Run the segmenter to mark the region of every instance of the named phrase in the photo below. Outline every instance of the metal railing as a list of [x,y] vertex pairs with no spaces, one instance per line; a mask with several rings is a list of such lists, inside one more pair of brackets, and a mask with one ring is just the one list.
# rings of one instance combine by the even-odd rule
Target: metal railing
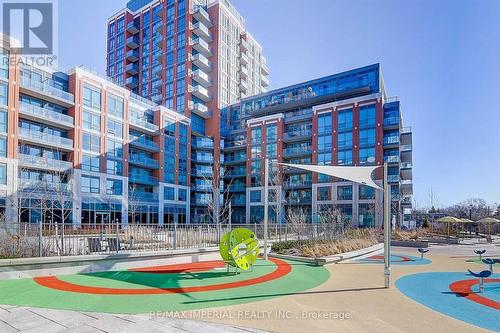
[[[24,257],[72,256],[79,255],[147,252],[158,252],[179,249],[191,249],[212,248],[217,249],[220,237],[234,227],[244,227],[253,231],[262,243],[264,236],[264,227],[262,223],[250,224],[224,224],[220,225],[212,224],[131,224],[109,223],[84,223],[80,224],[62,223],[9,223],[0,224],[0,256],[16,258]],[[322,239],[334,239],[342,236],[343,229],[339,225],[326,223],[322,224],[282,224],[270,223],[268,229],[268,238],[271,242],[293,240]]]
[[39,142],[66,148],[73,148],[73,140],[71,139],[65,138],[38,131],[26,129],[27,128],[19,128],[19,137],[23,139],[29,140],[33,140]]
[[20,84],[22,88],[23,87],[33,90],[61,99],[70,103],[74,103],[74,95],[61,89],[59,89],[46,83],[39,82],[23,76],[22,75]]

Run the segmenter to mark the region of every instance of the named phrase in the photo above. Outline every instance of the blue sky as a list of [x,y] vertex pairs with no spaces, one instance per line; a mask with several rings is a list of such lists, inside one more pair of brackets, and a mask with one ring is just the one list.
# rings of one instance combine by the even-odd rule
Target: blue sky
[[[270,69],[271,89],[365,65],[381,62],[388,95],[399,97],[403,108],[405,125],[412,126],[414,147],[414,196],[419,207],[429,205],[428,189],[432,188],[438,205],[443,206],[472,197],[481,197],[491,203],[500,201],[500,22],[500,0],[440,0],[400,1],[392,0],[353,0],[347,1],[325,0],[231,0],[246,19],[247,27],[262,45]],[[126,0],[66,0],[59,2],[60,31],[59,38],[59,62],[66,67],[82,64],[105,73],[106,19],[125,5]]]

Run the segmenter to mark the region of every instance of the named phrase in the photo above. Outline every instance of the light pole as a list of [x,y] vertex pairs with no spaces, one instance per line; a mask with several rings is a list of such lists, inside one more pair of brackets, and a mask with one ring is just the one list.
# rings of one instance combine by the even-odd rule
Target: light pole
[[266,158],[264,159],[265,163],[265,171],[264,198],[264,260],[268,260],[267,246],[268,244],[268,209],[269,205],[268,203],[269,181],[269,160]]
[[390,252],[391,233],[390,208],[390,188],[388,184],[388,167],[387,163],[384,163],[384,183],[383,187],[384,195],[384,266],[385,284],[385,288],[389,288],[391,281],[391,275]]

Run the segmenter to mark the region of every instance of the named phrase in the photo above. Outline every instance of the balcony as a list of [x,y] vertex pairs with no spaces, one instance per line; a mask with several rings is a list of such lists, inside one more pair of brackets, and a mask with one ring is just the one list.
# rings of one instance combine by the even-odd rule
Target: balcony
[[284,182],[284,188],[287,189],[306,188],[310,188],[312,185],[312,181],[310,180],[301,180],[297,181],[290,181]]
[[53,135],[38,131],[26,129],[27,128],[19,128],[19,137],[20,141],[26,141],[42,145],[48,147],[54,147],[66,150],[73,150],[73,140],[66,138]]
[[292,142],[297,141],[310,140],[312,136],[312,130],[302,130],[304,131],[299,131],[289,132],[285,133],[283,139],[284,142]]
[[402,208],[412,208],[412,204],[411,197],[409,196],[404,196],[401,200],[401,204]]
[[412,164],[408,162],[402,162],[400,165],[400,169],[410,169],[412,168]]
[[204,164],[212,164],[214,163],[214,159],[213,156],[206,154],[196,154],[196,153],[191,155],[191,161],[194,162]]
[[212,112],[208,109],[209,108],[201,103],[196,103],[190,102],[190,110],[194,113],[205,119],[212,117]]
[[129,61],[133,62],[137,62],[139,59],[139,53],[137,49],[133,50],[130,50],[126,52],[126,59]]
[[213,171],[211,169],[207,169],[194,167],[194,168],[191,169],[191,175],[195,177],[203,178],[207,178],[212,177],[212,175]]
[[147,121],[144,119],[140,119],[136,117],[131,117],[129,124],[131,128],[133,128],[153,133],[157,133],[159,129],[159,126],[151,123]]
[[244,53],[243,52],[240,56],[240,60],[241,64],[247,65],[248,63],[248,56]]
[[200,38],[204,39],[207,42],[211,42],[211,35],[209,30],[207,26],[200,22],[198,22],[194,24],[190,24],[191,29],[195,35],[196,35]]
[[128,193],[129,201],[136,201],[153,202],[157,202],[159,199],[158,194],[156,193],[141,191],[129,191]]
[[227,179],[238,178],[247,176],[247,172],[245,167],[240,167],[242,168],[235,169],[228,172],[225,177]]
[[133,22],[129,22],[126,27],[127,32],[128,32],[134,35],[138,33],[140,31],[138,26],[137,28],[136,24],[135,26],[135,22],[131,21]]
[[310,110],[305,110],[285,113],[285,123],[287,124],[297,122],[307,121],[312,120],[312,110],[308,109]]
[[234,183],[230,185],[229,186],[229,192],[233,193],[238,192],[246,192],[246,185],[241,183]]
[[399,143],[399,137],[397,136],[387,136],[389,137],[384,137],[383,142],[384,146],[398,145]]
[[204,149],[213,150],[214,148],[214,144],[213,140],[205,137],[195,137],[191,142],[192,149],[193,148],[198,149]]
[[398,127],[399,125],[399,117],[386,117],[388,118],[384,118],[384,127]]
[[23,118],[25,118],[47,124],[68,129],[74,128],[74,119],[70,116],[41,107],[23,102],[20,102],[20,106],[19,111]]
[[201,22],[208,27],[211,27],[212,25],[209,14],[208,13],[203,7],[199,6],[197,6],[192,12],[193,17],[198,21]]
[[211,86],[211,82],[208,75],[203,71],[199,69],[198,69],[192,72],[192,78],[202,86],[206,88],[210,87]]
[[400,190],[402,195],[409,195],[413,194],[413,185],[412,180],[401,180],[400,185]]
[[66,161],[58,160],[46,157],[29,155],[20,153],[18,156],[18,162],[20,167],[41,169],[45,170],[49,170],[59,172],[64,172],[73,168],[73,163]]
[[262,62],[261,65],[261,73],[264,75],[269,75],[269,70],[267,66],[266,62]]
[[411,152],[412,150],[412,145],[410,144],[402,144],[400,147],[400,151],[403,152]]
[[244,155],[240,155],[238,156],[227,156],[225,159],[225,163],[229,165],[235,164],[246,163],[246,156]]
[[160,150],[159,145],[153,141],[147,139],[143,137],[138,137],[133,135],[129,135],[129,144],[136,147],[147,151],[154,152],[159,152]]
[[157,65],[152,68],[152,73],[158,77],[161,78],[162,76],[163,70],[163,66],[160,64]]
[[197,192],[208,192],[213,191],[213,186],[210,184],[195,184],[191,186],[192,191]]
[[244,198],[240,198],[234,199],[235,198],[231,199],[231,204],[233,207],[237,207],[246,206],[246,199]]
[[163,44],[163,40],[164,40],[162,35],[155,35],[152,39],[153,45],[157,47],[162,48]]
[[398,155],[392,155],[390,156],[386,156],[384,157],[384,161],[388,163],[399,163],[400,161],[400,159]]
[[298,147],[288,148],[284,149],[283,153],[283,157],[286,158],[293,158],[298,157],[311,155],[312,153],[312,148],[313,147],[310,146],[306,147]]
[[206,72],[210,72],[211,70],[211,66],[210,62],[206,57],[199,53],[191,57],[191,59],[194,65],[195,65]]
[[311,197],[299,197],[301,198],[295,197],[290,197],[285,201],[290,205],[309,205],[313,202],[312,201]]
[[241,40],[240,47],[241,51],[245,52],[248,51],[249,47],[248,46],[248,42],[246,40],[242,39]]
[[246,140],[244,139],[240,139],[242,140],[226,140],[225,142],[225,146],[224,150],[226,151],[230,151],[240,149],[246,149]]
[[129,176],[129,182],[138,184],[149,185],[153,186],[158,185],[158,178],[156,177],[144,174],[137,174],[131,173]]
[[388,182],[391,183],[395,183],[399,182],[399,175],[388,175]]
[[129,63],[131,64],[127,64],[125,69],[127,74],[134,75],[138,74],[139,70],[139,68],[138,63]]
[[268,76],[261,76],[261,85],[264,87],[268,87],[270,84],[270,82],[268,78],[266,77]]
[[131,164],[140,166],[151,169],[159,169],[159,162],[156,160],[152,158],[142,155],[135,154],[130,156],[129,157],[129,161],[127,161]]
[[135,49],[139,47],[139,40],[138,36],[131,36],[126,39],[126,46],[132,49]]
[[55,87],[49,84],[33,80],[30,79],[24,76],[21,76],[20,85],[20,91],[23,93],[61,105],[68,107],[74,106],[74,95],[61,89]]
[[246,81],[242,79],[240,81],[239,87],[241,92],[247,92],[248,90],[248,86]]
[[34,193],[32,192],[42,193],[45,195],[57,195],[63,193],[67,193],[68,194],[72,192],[72,183],[58,183],[50,182],[47,180],[43,180],[19,179],[19,189],[24,192]]
[[248,78],[248,71],[247,67],[242,65],[241,67],[240,65],[240,77],[244,79]]
[[204,40],[200,38],[194,38],[191,43],[193,48],[194,49],[205,56],[208,57],[212,56],[212,52],[211,52],[209,44]]
[[138,78],[134,76],[132,77],[126,78],[125,82],[125,86],[131,89],[136,88],[138,86],[139,82]]
[[211,99],[211,98],[207,89],[202,86],[198,85],[196,86],[191,86],[189,90],[193,95],[206,102],[210,101]]

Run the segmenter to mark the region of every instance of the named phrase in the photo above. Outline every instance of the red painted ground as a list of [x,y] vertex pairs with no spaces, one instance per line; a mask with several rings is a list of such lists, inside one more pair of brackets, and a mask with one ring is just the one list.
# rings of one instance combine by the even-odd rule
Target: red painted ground
[[[402,260],[399,260],[403,262],[408,261],[413,261],[413,259],[403,256],[397,255],[393,255],[393,257],[398,257]],[[384,258],[384,256],[382,255],[374,255],[367,258],[368,259],[379,260],[383,260]]]
[[[292,269],[291,265],[281,260],[274,258],[269,258],[269,260],[277,265],[276,269],[270,273],[259,277],[246,280],[203,286],[194,286],[182,288],[152,288],[134,289],[112,288],[85,286],[75,284],[63,281],[54,276],[42,277],[35,277],[33,280],[40,285],[49,288],[63,291],[80,293],[108,295],[136,295],[157,294],[180,293],[187,293],[209,291],[242,287],[266,282],[280,278],[290,273]],[[177,267],[176,269],[182,268]]]
[[129,271],[137,272],[158,273],[164,274],[165,273],[172,273],[195,272],[206,271],[211,270],[217,268],[224,268],[226,264],[222,261],[218,260],[216,261],[208,261],[178,264],[159,266],[146,267],[142,268],[133,269],[129,269]]
[[[500,310],[500,303],[490,299],[482,296],[479,294],[472,291],[472,286],[478,284],[478,279],[472,279],[468,280],[463,280],[457,281],[449,285],[450,290],[458,295],[459,295],[477,303],[490,307],[497,310]],[[485,283],[500,282],[500,279],[485,279],[484,281]]]

